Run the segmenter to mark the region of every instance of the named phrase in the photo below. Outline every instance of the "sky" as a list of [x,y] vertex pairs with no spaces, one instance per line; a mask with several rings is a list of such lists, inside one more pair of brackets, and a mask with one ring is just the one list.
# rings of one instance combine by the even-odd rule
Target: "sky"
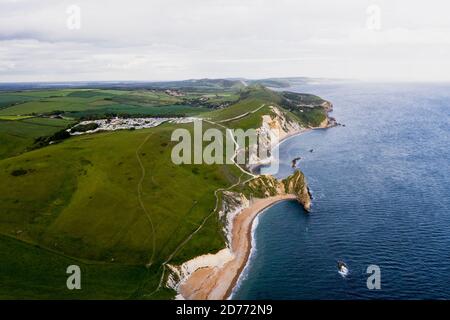
[[144,81],[234,77],[257,78],[304,76],[309,77],[354,79],[384,81],[450,81],[450,2],[445,0],[340,0],[94,0],[0,0],[0,82],[38,81],[101,81],[134,80]]

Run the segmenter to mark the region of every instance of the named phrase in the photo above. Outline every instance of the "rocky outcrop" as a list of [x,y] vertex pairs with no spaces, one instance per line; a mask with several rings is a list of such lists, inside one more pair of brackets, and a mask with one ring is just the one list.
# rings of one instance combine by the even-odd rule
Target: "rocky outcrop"
[[333,105],[332,103],[328,101],[324,101],[321,105],[323,108],[324,106],[325,111],[328,113],[332,111],[333,111]]
[[288,136],[299,132],[302,128],[299,123],[293,120],[289,119],[285,112],[282,111],[278,108],[273,106],[271,107],[272,115],[263,115],[263,120],[261,128],[259,129],[261,132],[269,130],[277,134],[278,141],[282,140]]
[[329,113],[333,111],[333,105],[331,102],[327,101],[326,101],[321,104],[321,105],[324,109],[325,110],[327,115],[325,120],[319,125],[319,128],[328,128],[333,127],[339,125],[334,117],[329,116]]
[[234,217],[239,214],[242,210],[249,207],[250,203],[247,197],[242,193],[227,191],[223,191],[222,194],[221,209],[219,212],[219,217],[223,224],[224,228],[224,232],[228,246],[231,242],[231,238]]
[[[226,247],[215,254],[207,254],[199,256],[187,261],[180,265],[175,265],[167,264],[169,274],[166,283],[166,287],[173,289],[178,292],[180,285],[186,281],[196,270],[203,268],[220,268],[225,264],[234,258],[231,248],[233,225],[234,218],[244,209],[249,207],[250,203],[246,196],[242,193],[229,191],[221,191],[221,207],[219,213],[219,217],[223,225],[223,229],[226,239]],[[183,299],[182,295],[178,294],[175,299]]]
[[258,135],[257,144],[250,147],[252,150],[247,166],[248,169],[253,172],[260,166],[269,165],[273,160],[273,158],[271,150],[283,140],[290,136],[297,134],[308,129],[327,128],[339,125],[334,118],[329,116],[329,113],[333,111],[333,106],[329,101],[324,101],[320,106],[326,111],[326,117],[321,123],[314,127],[303,127],[283,109],[273,106],[270,107],[272,113],[262,116],[262,124],[256,131]]
[[[309,212],[311,205],[311,198],[305,177],[301,171],[296,170],[292,175],[282,180],[278,180],[274,176],[268,175],[260,175],[249,181],[240,191],[221,191],[221,209],[219,212],[219,217],[224,226],[224,233],[226,237],[226,248],[215,254],[209,254],[197,257],[186,262],[179,266],[171,265],[167,265],[169,269],[169,275],[166,284],[166,286],[179,292],[180,285],[186,281],[196,270],[203,268],[220,268],[225,264],[233,259],[233,253],[231,249],[231,245],[233,230],[233,221],[242,211],[250,206],[251,202],[254,198],[267,198],[282,195],[294,195],[298,202]],[[298,122],[294,121],[283,111],[276,107],[271,106],[271,114],[262,116],[262,123],[261,127],[257,129],[258,139],[258,144],[249,147],[252,148],[270,150],[274,147],[282,140],[291,135],[299,133],[303,129]],[[255,158],[250,158],[246,168],[252,170],[259,165],[270,163],[272,156],[270,152],[266,157],[259,157],[260,153],[251,152]],[[180,293],[176,298],[183,298]],[[326,108],[332,108],[331,104]],[[328,119],[324,126],[328,125]],[[239,152],[247,152],[244,149]]]
[[300,170],[296,170],[293,174],[282,180],[278,180],[274,177],[269,175],[263,175],[249,182],[248,191],[250,193],[250,197],[264,198],[279,195],[290,194],[295,195],[298,202],[303,206],[305,210],[309,212],[311,207],[311,197],[306,180],[305,176]]
[[[240,192],[222,191],[221,209],[219,212],[219,217],[223,223],[226,240],[226,247],[215,254],[208,254],[196,257],[178,266],[168,264],[169,274],[167,279],[166,286],[179,292],[179,287],[183,283],[197,270],[203,268],[220,268],[235,257],[231,249],[231,244],[233,232],[233,222],[236,216],[249,207],[253,198],[267,198],[282,195],[294,195],[299,203],[309,212],[311,205],[311,199],[305,178],[302,172],[298,170],[294,174],[282,180],[278,180],[274,177],[270,175],[262,175],[250,181],[244,191]],[[181,299],[184,298],[179,294],[176,298]]]
[[[169,268],[169,273],[166,284],[166,287],[173,289],[177,291],[181,283],[187,280],[186,279],[190,277],[192,273],[199,269],[211,267],[218,268],[222,267],[225,264],[233,259],[233,255],[230,249],[227,247],[214,254],[209,254],[198,256],[190,260],[185,262],[179,266],[167,264],[168,270]],[[177,295],[175,299],[183,299],[182,295]]]
[[247,167],[251,171],[260,166],[269,164],[272,160],[271,150],[280,142],[287,137],[300,132],[303,129],[298,122],[290,119],[285,112],[276,107],[270,106],[271,114],[265,115],[262,116],[262,123],[260,127],[256,129],[257,135],[258,135],[257,144],[251,147],[253,152],[250,152],[250,158]]
[[311,208],[311,196],[304,174],[300,170],[296,170],[295,173],[284,179],[282,182],[284,186],[284,189],[287,194],[294,194],[296,197],[299,203],[303,205],[304,209],[309,212]]

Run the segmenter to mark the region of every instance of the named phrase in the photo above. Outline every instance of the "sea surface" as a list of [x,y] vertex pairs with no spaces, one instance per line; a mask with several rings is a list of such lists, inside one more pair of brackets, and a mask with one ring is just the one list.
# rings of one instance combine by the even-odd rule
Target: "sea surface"
[[[292,173],[291,160],[300,155],[299,168],[306,174],[313,197],[312,213],[307,215],[294,200],[276,204],[259,215],[254,235],[254,250],[233,294],[233,299],[450,299],[450,84],[409,84],[323,83],[291,88],[290,91],[314,93],[334,103],[332,116],[345,126],[313,131],[291,138],[280,145],[280,167],[277,177],[282,178]],[[376,264],[380,269],[381,290],[369,290],[367,286],[367,267]],[[345,278],[337,272],[337,260],[345,261],[351,273]]]

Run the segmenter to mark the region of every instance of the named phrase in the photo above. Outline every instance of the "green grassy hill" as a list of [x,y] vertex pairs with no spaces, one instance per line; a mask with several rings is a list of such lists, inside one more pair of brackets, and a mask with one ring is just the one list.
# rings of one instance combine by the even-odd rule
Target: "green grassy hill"
[[[180,96],[174,96],[162,90],[127,90],[66,89],[62,90],[48,90],[36,91],[36,90],[0,93],[0,117],[22,115],[45,115],[58,113],[66,117],[79,118],[94,117],[101,118],[107,115],[164,116],[181,116],[197,114],[207,111],[208,107],[212,107],[223,102],[233,101],[233,97],[222,95],[215,95],[209,99],[206,94],[185,92]],[[204,97],[201,103],[195,100]]]
[[[62,89],[60,90],[29,90],[0,92],[0,159],[6,158],[20,154],[35,147],[35,140],[41,137],[50,136],[70,125],[84,119],[112,117],[112,116],[135,117],[141,116],[150,117],[192,116],[201,114],[219,106],[228,105],[239,99],[239,92],[218,90],[205,92],[196,90],[195,92],[186,91],[180,92],[181,96],[172,96],[164,90],[111,90],[89,89]],[[61,115],[65,119],[53,119],[49,117],[56,114]]]
[[[59,143],[33,150],[29,150],[35,138],[44,135],[50,135],[68,125],[71,120],[42,118],[18,118],[15,120],[0,120],[0,260],[2,264],[0,271],[0,298],[28,298],[35,299],[58,298],[152,299],[173,297],[173,291],[159,287],[165,263],[179,264],[198,255],[217,251],[225,246],[222,224],[214,210],[217,206],[216,191],[249,177],[233,165],[174,165],[171,160],[172,147],[177,143],[170,141],[173,130],[180,127],[193,131],[193,124],[166,124],[152,129],[108,132],[72,137]],[[203,113],[203,116],[231,128],[258,128],[261,123],[261,116],[270,112],[269,105],[276,105],[282,108],[283,96],[261,86],[252,86],[235,92],[214,93],[212,97],[232,104],[228,107]],[[57,90],[53,92],[29,92],[27,97],[42,99],[79,99],[88,99],[95,104],[114,94],[116,90]],[[52,112],[61,106],[39,100],[2,108],[2,114],[13,116],[29,113]],[[69,291],[65,285],[67,267],[71,264],[78,264],[82,270],[82,290]],[[121,99],[134,95],[131,100],[141,99],[141,93],[132,92],[120,94]],[[289,117],[301,121],[293,112],[286,111]],[[204,130],[212,126],[224,130],[220,126],[204,123]],[[198,99],[198,95],[191,95],[189,99]]]
[[61,119],[39,118],[17,118],[17,120],[3,120],[0,116],[0,159],[2,159],[20,154],[32,148],[37,138],[45,136],[50,136],[59,131],[64,129],[75,122],[69,120]]
[[[0,235],[0,258],[2,265],[0,273],[0,299],[127,299],[131,297],[135,297],[141,286],[147,279],[151,271],[143,266],[124,265],[120,264],[87,262],[79,259],[69,257],[36,245],[29,244],[8,236]],[[66,286],[67,275],[66,270],[68,266],[74,264],[80,266],[82,274],[82,290],[68,290]]]
[[[145,277],[150,291],[159,281],[161,263],[173,254],[173,263],[179,263],[207,251],[216,251],[225,245],[217,216],[212,215],[198,235],[175,253],[177,248],[203,221],[214,209],[216,202],[214,191],[235,183],[241,174],[234,166],[184,165],[178,166],[171,164],[170,153],[174,143],[169,141],[173,126],[166,125],[152,129],[88,135],[69,139],[61,143],[0,161],[0,200],[1,206],[0,233],[9,236],[9,241],[20,241],[25,253],[34,254],[36,245],[58,252],[66,259],[79,259],[117,265],[145,266],[151,262],[154,272]],[[25,285],[20,277],[11,272],[8,277],[13,278],[18,287]],[[14,257],[3,256],[1,260],[10,263],[19,263]],[[95,286],[84,290],[97,290]]]
[[[201,116],[210,120],[219,122],[231,119],[224,124],[231,128],[240,128],[244,129],[261,127],[262,119],[262,115],[267,114],[271,114],[270,106],[277,107],[286,113],[287,117],[291,120],[299,122],[303,127],[313,127],[317,126],[326,119],[327,113],[322,104],[327,102],[316,96],[308,94],[302,94],[287,92],[276,92],[259,85],[252,85],[240,91],[240,100],[236,103],[227,108],[204,113]],[[239,116],[248,113],[245,117],[240,118]],[[239,118],[234,121],[233,118]]]

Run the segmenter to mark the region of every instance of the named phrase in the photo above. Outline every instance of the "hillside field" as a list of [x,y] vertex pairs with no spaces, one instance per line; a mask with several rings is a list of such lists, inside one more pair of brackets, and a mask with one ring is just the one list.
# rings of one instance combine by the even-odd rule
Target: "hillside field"
[[[243,89],[235,84],[224,82],[228,87],[222,91],[215,89],[219,82],[214,84],[214,91],[205,92],[191,89],[183,98],[173,96],[165,91],[82,89],[41,90],[0,93],[0,260],[2,264],[0,271],[0,298],[59,299],[158,299],[173,298],[174,292],[160,285],[167,275],[164,264],[180,264],[198,255],[217,251],[225,247],[224,228],[215,208],[220,208],[220,190],[230,188],[250,177],[234,165],[174,165],[171,159],[171,151],[176,142],[171,141],[172,132],[179,127],[193,132],[193,124],[165,124],[150,129],[103,132],[72,137],[52,144],[36,142],[38,138],[51,136],[71,126],[87,115],[95,117],[108,116],[110,104],[131,114],[136,110],[165,110],[169,113],[190,113],[191,109],[197,115],[230,128],[259,128],[263,114],[270,114],[270,105],[277,105],[292,120],[298,121],[306,127],[314,124],[308,117],[303,118],[296,116],[296,105],[289,105],[291,112],[283,108],[283,95],[258,85]],[[66,267],[73,263],[82,268],[82,290],[69,291],[66,287]],[[204,131],[212,126],[224,131],[222,126],[203,123]],[[304,109],[306,113],[320,107],[312,106]],[[202,106],[198,103],[209,100],[208,105]]]

